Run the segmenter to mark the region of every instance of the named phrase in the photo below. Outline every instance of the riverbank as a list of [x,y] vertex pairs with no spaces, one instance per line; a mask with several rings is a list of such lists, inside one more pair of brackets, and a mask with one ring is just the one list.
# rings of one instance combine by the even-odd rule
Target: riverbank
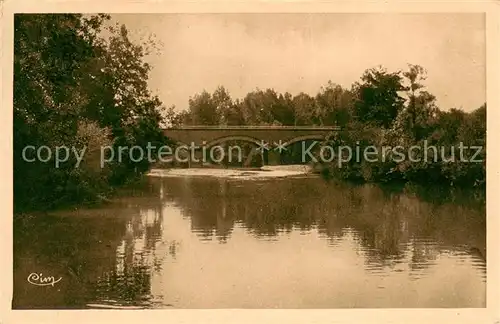
[[277,166],[266,166],[256,169],[228,169],[206,168],[173,169],[152,169],[146,176],[153,177],[208,177],[227,178],[248,179],[271,178],[275,178],[292,177],[310,175],[314,172],[311,167],[306,165],[281,165]]

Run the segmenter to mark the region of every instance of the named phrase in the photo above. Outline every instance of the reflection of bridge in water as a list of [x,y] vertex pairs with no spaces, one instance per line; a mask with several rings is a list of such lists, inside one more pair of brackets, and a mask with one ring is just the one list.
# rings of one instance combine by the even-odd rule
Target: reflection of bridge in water
[[[184,126],[164,129],[164,134],[173,141],[180,145],[187,147],[195,146],[209,148],[229,142],[239,141],[256,144],[262,153],[267,155],[267,151],[272,151],[281,148],[280,151],[295,143],[311,140],[320,141],[326,140],[341,128],[337,126]],[[247,164],[257,150],[254,148],[247,158]]]

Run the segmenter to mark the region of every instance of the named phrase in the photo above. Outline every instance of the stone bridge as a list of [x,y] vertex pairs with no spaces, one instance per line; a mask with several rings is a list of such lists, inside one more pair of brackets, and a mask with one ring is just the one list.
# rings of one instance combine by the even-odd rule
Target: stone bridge
[[[244,166],[249,166],[254,158],[259,155],[262,165],[273,163],[272,160],[277,161],[283,149],[286,150],[286,146],[299,142],[310,140],[322,141],[326,139],[341,128],[334,126],[327,126],[323,127],[311,126],[184,126],[180,127],[164,129],[164,134],[175,143],[181,147],[189,148],[194,147],[195,152],[199,152],[202,147],[209,149],[219,146],[226,150],[225,145],[228,141],[241,141],[255,144],[255,146],[245,159]],[[189,167],[196,158],[192,156],[187,155],[187,160]],[[202,156],[203,161],[207,160]]]
[[307,140],[316,140],[321,141],[325,139],[334,132],[338,131],[340,128],[336,126],[183,126],[180,127],[164,129],[164,134],[169,138],[177,143],[189,146],[193,143],[197,146],[201,146],[210,147],[230,141],[243,141],[253,143],[259,146],[266,142],[271,147],[279,145],[283,146],[287,146],[294,143]]

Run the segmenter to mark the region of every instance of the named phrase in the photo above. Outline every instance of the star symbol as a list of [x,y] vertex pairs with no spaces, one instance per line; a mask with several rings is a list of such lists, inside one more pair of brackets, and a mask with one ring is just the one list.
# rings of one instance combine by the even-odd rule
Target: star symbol
[[257,143],[258,147],[257,150],[263,152],[265,151],[263,150],[269,150],[269,144],[263,140],[261,140],[260,143]]
[[282,151],[286,151],[287,149],[285,144],[281,142],[283,141],[281,140],[279,140],[278,145],[275,141],[274,144],[276,146],[275,150],[279,150],[280,153],[282,153]]

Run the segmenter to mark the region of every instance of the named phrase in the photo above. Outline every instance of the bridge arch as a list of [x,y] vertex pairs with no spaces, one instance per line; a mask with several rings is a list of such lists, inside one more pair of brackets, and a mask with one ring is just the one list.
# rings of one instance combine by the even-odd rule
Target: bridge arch
[[304,141],[309,140],[313,140],[324,141],[326,138],[326,136],[317,134],[310,134],[312,135],[307,135],[295,137],[288,141],[283,144],[285,147],[295,143]]
[[[209,148],[218,144],[223,143],[229,141],[241,141],[256,144],[254,145],[260,146],[263,141],[268,144],[270,148],[274,145],[274,142],[268,143],[264,140],[255,138],[250,136],[242,135],[228,135],[230,136],[225,136],[217,138],[212,140],[202,145]],[[295,137],[289,140],[282,144],[285,147],[295,143],[304,141],[308,140],[312,140],[323,141],[327,139],[327,136],[318,134],[313,134],[309,135],[306,135]],[[181,141],[176,140],[175,143],[176,147],[183,146],[189,147],[189,145]],[[199,145],[200,143],[196,143]]]
[[229,141],[242,141],[252,143],[258,145],[260,144],[262,140],[254,138],[254,137],[243,135],[232,135],[228,136],[225,136],[217,138],[203,145],[208,148],[209,148],[217,144],[223,143]]

